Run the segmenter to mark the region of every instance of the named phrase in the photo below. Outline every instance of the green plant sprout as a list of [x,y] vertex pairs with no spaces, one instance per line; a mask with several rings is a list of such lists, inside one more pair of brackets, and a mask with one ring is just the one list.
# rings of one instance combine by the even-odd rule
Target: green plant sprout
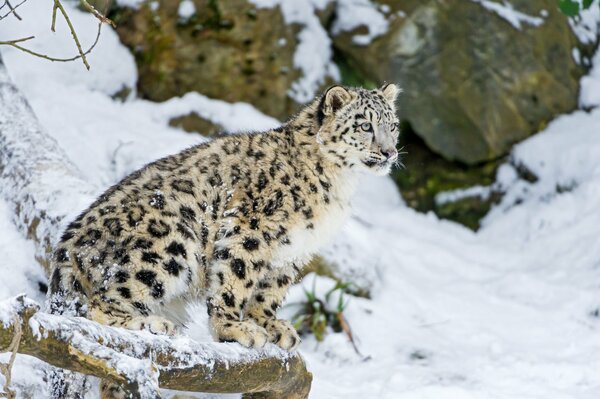
[[586,10],[590,8],[595,0],[558,0],[558,7],[562,13],[570,17],[574,17],[579,15],[582,10]]
[[[293,303],[286,306],[299,306],[299,309],[292,318],[293,325],[299,334],[303,335],[312,333],[318,342],[322,342],[325,338],[329,327],[336,333],[344,332],[347,336],[357,354],[362,355],[358,349],[350,326],[344,314],[349,302],[345,296],[352,288],[353,284],[338,281],[332,288],[325,293],[324,298],[319,298],[316,293],[316,276],[310,291],[304,287],[305,301]],[[337,301],[334,307],[330,308],[330,300],[337,291],[339,293]]]

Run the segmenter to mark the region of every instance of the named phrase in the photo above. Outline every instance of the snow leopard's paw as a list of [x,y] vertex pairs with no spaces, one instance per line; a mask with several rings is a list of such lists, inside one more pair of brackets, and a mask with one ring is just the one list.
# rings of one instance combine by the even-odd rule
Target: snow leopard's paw
[[294,351],[301,341],[295,329],[289,321],[276,319],[275,320],[271,320],[267,323],[266,328],[269,333],[270,342],[274,343],[284,349],[290,351]]
[[251,348],[262,348],[268,341],[269,336],[266,330],[252,322],[244,321],[227,321],[229,322],[220,323],[214,326],[213,327],[215,337],[221,342],[237,342],[246,347]]
[[174,336],[177,331],[175,325],[170,321],[162,317],[153,315],[152,316],[142,317],[137,317],[130,320],[122,326],[128,329],[135,330],[145,330],[158,335],[165,335]]

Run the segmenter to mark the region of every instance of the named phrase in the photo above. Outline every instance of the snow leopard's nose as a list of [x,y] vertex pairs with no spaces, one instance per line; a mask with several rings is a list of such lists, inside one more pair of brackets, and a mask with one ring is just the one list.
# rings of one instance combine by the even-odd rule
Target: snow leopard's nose
[[397,159],[398,154],[397,150],[394,148],[390,148],[392,149],[383,149],[381,150],[381,154],[388,160],[394,160],[396,157]]

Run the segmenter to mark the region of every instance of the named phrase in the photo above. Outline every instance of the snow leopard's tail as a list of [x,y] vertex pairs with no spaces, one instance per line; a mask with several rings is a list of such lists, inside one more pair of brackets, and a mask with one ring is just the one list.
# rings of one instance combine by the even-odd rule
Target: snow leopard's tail
[[[69,260],[65,259],[61,263],[60,247],[55,253],[55,258],[52,263],[52,273],[47,298],[47,309],[52,314],[68,316],[76,316],[83,317],[87,316],[87,305],[86,297],[72,284],[77,281],[73,274],[73,266]],[[89,390],[90,386],[89,382],[85,375],[70,371],[57,368],[52,368],[48,379],[50,396],[53,399],[65,398],[74,399],[83,399]]]
[[[71,261],[68,260],[64,262],[56,261],[52,261],[52,272],[47,297],[47,306],[48,310],[51,314],[82,317],[87,317],[87,298],[82,289],[81,284],[75,275]],[[55,254],[55,257],[60,259],[60,255],[56,255],[64,249],[58,249]]]

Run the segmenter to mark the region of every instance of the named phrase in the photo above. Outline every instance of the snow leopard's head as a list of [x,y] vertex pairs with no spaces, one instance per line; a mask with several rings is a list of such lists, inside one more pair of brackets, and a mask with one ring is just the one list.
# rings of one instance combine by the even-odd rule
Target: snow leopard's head
[[367,90],[360,88],[347,88],[340,86],[334,86],[328,89],[320,100],[319,111],[320,126],[317,139],[328,158],[344,167],[360,170],[366,170],[379,175],[386,175],[398,158],[396,147],[399,134],[398,119],[396,115],[395,103],[397,96],[401,90],[394,84],[388,84],[379,89]]

